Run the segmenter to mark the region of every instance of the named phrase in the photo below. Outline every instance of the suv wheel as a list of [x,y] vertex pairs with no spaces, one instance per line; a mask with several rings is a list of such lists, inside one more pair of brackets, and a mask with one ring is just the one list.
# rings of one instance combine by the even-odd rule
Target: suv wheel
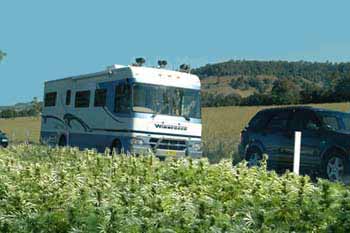
[[337,182],[342,182],[344,181],[344,177],[346,173],[346,171],[345,160],[343,156],[336,154],[331,154],[328,158],[328,159],[325,166],[325,170],[326,178],[327,178],[331,181]]
[[258,149],[254,148],[250,149],[249,149],[246,155],[246,159],[248,167],[259,166],[261,165],[262,156],[262,152]]

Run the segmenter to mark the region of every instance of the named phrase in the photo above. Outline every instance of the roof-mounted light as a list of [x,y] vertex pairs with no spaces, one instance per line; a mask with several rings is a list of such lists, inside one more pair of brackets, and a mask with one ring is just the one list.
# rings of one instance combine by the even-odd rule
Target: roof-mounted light
[[165,60],[158,60],[158,64],[159,68],[165,68],[167,64],[167,61]]
[[140,57],[135,59],[135,63],[131,64],[134,66],[139,66],[139,67],[143,66],[143,65],[146,61],[144,58]]
[[190,73],[190,69],[191,70],[189,65],[185,64],[181,64],[183,65],[180,65],[180,72],[183,72]]

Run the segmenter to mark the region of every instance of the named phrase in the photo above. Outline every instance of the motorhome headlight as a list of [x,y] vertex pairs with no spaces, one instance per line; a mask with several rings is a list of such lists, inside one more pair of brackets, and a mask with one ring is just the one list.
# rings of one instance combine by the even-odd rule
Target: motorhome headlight
[[131,144],[134,145],[144,145],[144,140],[141,138],[132,138],[131,140]]
[[202,143],[200,142],[194,142],[191,147],[192,147],[192,150],[195,151],[201,151],[202,149]]

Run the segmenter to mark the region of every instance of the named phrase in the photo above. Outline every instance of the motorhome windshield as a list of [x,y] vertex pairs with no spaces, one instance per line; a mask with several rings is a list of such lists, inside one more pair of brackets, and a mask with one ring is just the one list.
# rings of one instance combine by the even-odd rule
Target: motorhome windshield
[[198,90],[180,88],[146,84],[136,83],[133,87],[133,111],[138,112],[158,114],[176,116],[182,116],[186,118],[201,118],[200,101],[200,91]]

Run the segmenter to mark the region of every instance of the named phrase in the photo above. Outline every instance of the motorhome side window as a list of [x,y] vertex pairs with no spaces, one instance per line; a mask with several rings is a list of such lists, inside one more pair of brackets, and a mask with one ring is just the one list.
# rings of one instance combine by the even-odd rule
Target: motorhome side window
[[95,92],[94,106],[97,107],[101,107],[106,106],[106,101],[107,89],[96,89]]
[[131,108],[130,106],[131,104],[131,100],[130,102],[131,96],[131,87],[129,84],[123,83],[121,84],[120,84],[116,87],[115,100],[115,112],[120,113],[126,113],[130,112]]
[[51,93],[46,93],[44,99],[45,99],[44,102],[45,107],[51,107],[56,105],[57,92],[49,92]]
[[71,90],[67,90],[66,95],[66,105],[70,105],[71,101]]
[[90,106],[90,91],[77,91],[75,97],[75,107],[78,108],[86,108]]

